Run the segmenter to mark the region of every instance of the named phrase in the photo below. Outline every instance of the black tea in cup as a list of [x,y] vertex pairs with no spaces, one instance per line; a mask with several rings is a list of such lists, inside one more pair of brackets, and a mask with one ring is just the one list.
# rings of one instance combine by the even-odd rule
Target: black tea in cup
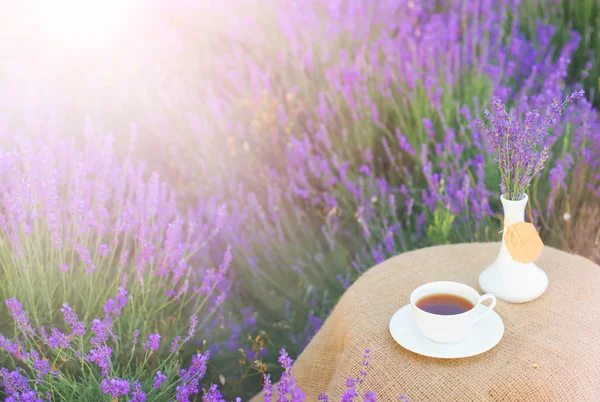
[[417,301],[416,306],[420,309],[429,313],[439,315],[454,315],[463,313],[468,311],[475,307],[473,303],[465,298],[452,294],[432,294],[423,297]]

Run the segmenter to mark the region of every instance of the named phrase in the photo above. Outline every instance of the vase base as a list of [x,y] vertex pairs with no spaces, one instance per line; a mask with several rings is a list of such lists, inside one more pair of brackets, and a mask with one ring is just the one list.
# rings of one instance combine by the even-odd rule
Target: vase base
[[495,263],[488,267],[480,274],[479,283],[482,290],[486,293],[491,293],[497,298],[504,301],[512,303],[524,303],[534,300],[543,294],[547,288],[548,284],[548,278],[544,271],[537,267],[534,263],[526,264],[515,263],[506,265],[502,265]]

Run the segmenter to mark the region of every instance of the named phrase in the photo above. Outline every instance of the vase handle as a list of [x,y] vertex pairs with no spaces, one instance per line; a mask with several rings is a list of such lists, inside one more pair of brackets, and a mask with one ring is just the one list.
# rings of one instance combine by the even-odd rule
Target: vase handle
[[476,322],[480,321],[482,319],[486,316],[493,310],[495,306],[497,301],[495,296],[491,294],[485,294],[479,298],[477,303],[475,307],[479,305],[483,305],[482,303],[487,300],[491,300],[491,304],[487,307],[486,311],[479,316],[475,321]]

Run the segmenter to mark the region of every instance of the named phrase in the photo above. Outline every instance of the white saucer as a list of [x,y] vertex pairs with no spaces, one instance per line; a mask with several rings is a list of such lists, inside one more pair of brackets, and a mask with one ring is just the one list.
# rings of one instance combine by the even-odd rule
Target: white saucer
[[[429,357],[450,359],[453,358],[461,358],[473,356],[486,352],[498,344],[502,337],[504,332],[504,325],[501,319],[495,311],[491,311],[489,314],[476,324],[470,334],[464,340],[450,344],[441,344],[430,340],[420,331],[416,324],[410,304],[405,306],[396,312],[391,319],[390,324],[390,332],[395,341],[406,349],[415,353]],[[480,305],[476,307],[483,310],[487,308]]]

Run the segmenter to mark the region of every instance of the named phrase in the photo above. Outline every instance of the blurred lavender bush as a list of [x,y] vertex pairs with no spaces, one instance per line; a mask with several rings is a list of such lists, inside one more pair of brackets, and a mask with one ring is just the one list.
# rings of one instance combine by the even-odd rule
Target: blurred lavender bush
[[[159,357],[170,361],[170,344],[184,332],[191,314],[201,321],[195,339],[184,344],[171,370],[189,363],[196,347],[212,354],[207,381],[220,384],[227,397],[252,395],[266,370],[277,372],[277,351],[283,346],[293,357],[302,350],[342,293],[362,272],[392,255],[431,244],[500,240],[500,178],[484,134],[476,124],[496,95],[521,118],[530,110],[542,110],[585,83],[589,99],[594,100],[593,80],[597,80],[597,67],[591,60],[597,23],[568,20],[576,14],[509,1],[296,1],[233,0],[208,11],[199,3],[179,1],[142,16],[152,29],[136,31],[126,44],[144,44],[113,53],[111,66],[95,63],[106,58],[106,49],[86,49],[90,60],[68,59],[70,75],[51,81],[33,67],[29,58],[14,63],[28,68],[31,78],[26,82],[10,74],[1,98],[2,153],[1,248],[3,299],[18,297],[36,327],[49,324],[66,334],[59,308],[68,302],[89,329],[93,319],[112,314],[105,302],[124,287],[129,300],[114,330],[119,343],[128,344],[138,329],[143,340],[155,332],[162,336],[155,360],[136,354],[132,364],[129,347],[114,347],[110,355],[122,367],[134,365],[143,384],[159,366]],[[535,176],[528,191],[531,202],[530,216],[547,243],[600,261],[600,119],[590,100],[583,99],[567,107],[551,124],[541,146],[549,148],[546,169]],[[127,378],[133,388],[133,373],[120,371],[110,377]],[[91,388],[102,391],[99,371]],[[11,371],[20,364],[14,357],[7,364]],[[115,136],[93,134],[111,131]],[[11,323],[2,332],[13,331]]]
[[537,19],[541,20],[555,27],[555,34],[552,39],[555,50],[561,49],[571,36],[574,30],[581,36],[581,43],[573,53],[569,67],[568,82],[573,83],[582,82],[589,98],[597,108],[600,104],[598,93],[600,86],[598,81],[599,71],[600,54],[597,50],[600,43],[600,4],[592,0],[560,0],[549,2],[535,0],[530,2],[522,2],[521,27],[528,37],[532,37],[535,33],[529,29]]

